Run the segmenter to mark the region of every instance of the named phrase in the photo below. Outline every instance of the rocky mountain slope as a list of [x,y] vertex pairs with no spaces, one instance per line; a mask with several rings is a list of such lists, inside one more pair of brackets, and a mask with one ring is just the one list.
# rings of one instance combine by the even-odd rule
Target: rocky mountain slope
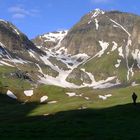
[[69,31],[65,30],[63,31],[59,31],[47,33],[43,35],[38,36],[34,39],[32,40],[38,48],[42,48],[43,46],[43,50],[45,48],[52,48],[57,45],[57,46],[61,44],[58,42],[62,42],[61,41],[67,33]]
[[65,46],[68,50],[68,53],[74,54],[81,53],[85,53],[91,56],[96,54],[100,49],[100,41],[108,42],[110,46],[113,45],[113,41],[117,43],[118,46],[126,46],[127,41],[129,35],[132,42],[132,47],[128,47],[131,49],[135,47],[138,48],[139,46],[139,33],[140,27],[139,29],[140,18],[139,16],[127,13],[123,13],[118,11],[112,11],[106,12],[99,9],[97,9],[82,17],[81,19],[69,32],[63,41],[61,46]]
[[[12,56],[16,58],[16,57],[21,56],[19,57],[24,57],[25,60],[26,58],[27,60],[28,56],[27,54],[24,55],[23,52],[25,53],[27,53],[28,50],[31,50],[36,52],[40,54],[40,56],[43,52],[41,51],[37,48],[36,47],[27,37],[28,36],[26,36],[21,32],[11,23],[6,21],[0,20],[0,39],[1,45],[2,43],[4,47],[5,45],[5,49],[11,54],[12,54]],[[2,48],[2,45],[1,46]]]
[[67,34],[61,42],[57,50],[62,49],[68,54],[74,55],[81,54],[87,54],[87,59],[82,64],[72,70],[67,77],[66,81],[73,83],[79,86],[87,85],[90,86],[94,86],[99,84],[96,88],[100,88],[100,86],[100,82],[103,83],[109,80],[111,83],[103,85],[101,87],[109,87],[115,85],[134,85],[139,82],[139,51],[140,43],[139,39],[140,33],[139,35],[140,30],[139,25],[140,21],[140,17],[136,15],[117,11],[103,11],[99,9],[95,9],[95,10],[89,13],[83,17],[81,19],[73,28],[69,30]]
[[[47,84],[52,84],[64,87],[76,87],[74,84],[70,83],[65,80],[74,67],[76,67],[81,63],[78,59],[82,56],[79,55],[71,56],[64,51],[67,51],[63,48],[59,48],[61,42],[65,35],[66,35],[67,31],[63,31],[52,33],[51,33],[44,35],[49,42],[53,42],[55,43],[55,47],[51,47],[51,48],[44,46],[38,46],[36,41],[35,45],[22,33],[13,25],[11,23],[1,20],[0,22],[1,26],[0,31],[2,37],[0,38],[0,63],[1,69],[0,73],[1,77],[1,83],[5,80],[8,86],[12,86],[9,81],[7,82],[6,78],[10,79],[11,80],[15,80],[15,83],[17,83],[21,85],[24,83],[34,87],[42,83]],[[87,55],[85,55],[81,57],[87,57]],[[3,38],[3,33],[5,38]],[[22,81],[21,83],[17,81]]]
[[139,57],[140,51],[139,49],[140,45],[140,17],[136,15],[114,11],[107,12],[99,9],[96,9],[83,17],[73,28],[68,31],[61,31],[49,33],[39,36],[32,40],[32,42],[12,24],[8,22],[1,20],[0,23],[0,67],[1,81],[6,81],[5,78],[14,79],[18,83],[22,82],[22,85],[27,85],[24,87],[33,88],[41,84],[54,85],[66,88],[75,88],[90,87],[95,89],[100,88],[107,88],[117,86],[126,86],[130,85],[134,86],[140,83],[140,77],[139,79],[140,71],[139,72],[140,64]]

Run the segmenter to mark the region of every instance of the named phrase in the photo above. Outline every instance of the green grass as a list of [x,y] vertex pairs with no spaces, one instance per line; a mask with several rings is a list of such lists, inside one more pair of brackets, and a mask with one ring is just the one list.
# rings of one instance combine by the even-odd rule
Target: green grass
[[[57,100],[59,102],[55,104],[46,104],[48,103],[41,104],[34,99],[33,102],[25,104],[12,99],[0,93],[0,140],[8,140],[9,138],[12,140],[32,140],[43,140],[47,139],[53,140],[58,139],[79,140],[92,140],[125,140],[140,139],[139,133],[140,125],[140,103],[136,106],[133,105],[131,99],[132,92],[135,91],[139,97],[138,102],[140,101],[140,87],[131,87],[101,90],[94,90],[91,88],[84,88],[75,90],[73,89],[66,89],[54,86],[44,86],[42,85],[36,89],[34,98],[38,98],[43,95],[47,95],[49,97],[49,101]],[[75,92],[80,95],[82,92],[84,97],[89,97],[91,100],[87,100],[82,97],[68,97],[65,93],[68,92]],[[113,96],[104,101],[98,98],[98,95],[103,95],[106,94],[111,94]],[[87,109],[79,110],[80,107],[87,107]],[[43,114],[49,114],[48,116],[44,116]]]
[[83,66],[82,67],[83,69],[84,67],[86,71],[89,72],[93,73],[93,76],[94,74],[96,80],[98,81],[99,80],[106,79],[107,77],[114,76],[116,73],[117,69],[115,67],[116,62],[117,64],[117,59],[118,57],[116,52],[111,52],[111,53],[107,55],[103,55],[102,57],[98,58],[99,57],[92,59]]
[[[124,60],[120,58],[122,57],[118,56],[118,52],[117,51],[111,52],[109,52],[111,53],[107,55],[103,55],[101,58],[95,57],[97,58],[92,59],[84,65],[80,67],[85,68],[86,72],[91,72],[94,76],[96,81],[106,79],[109,77],[113,76],[117,76],[117,77],[122,84],[124,85],[128,84],[133,81],[138,81],[138,78],[136,78],[139,74],[139,72],[137,72],[134,76],[129,79],[132,80],[128,82],[127,79],[127,70],[128,72],[127,66],[125,60]],[[120,59],[121,61],[120,66],[117,68],[116,69],[115,64],[117,64],[117,59]]]

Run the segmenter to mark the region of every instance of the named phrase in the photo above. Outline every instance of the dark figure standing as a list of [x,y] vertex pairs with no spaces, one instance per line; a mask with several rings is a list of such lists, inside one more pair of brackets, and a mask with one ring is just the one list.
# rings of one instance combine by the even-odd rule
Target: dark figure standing
[[132,95],[133,103],[135,106],[136,104],[137,96],[134,91]]

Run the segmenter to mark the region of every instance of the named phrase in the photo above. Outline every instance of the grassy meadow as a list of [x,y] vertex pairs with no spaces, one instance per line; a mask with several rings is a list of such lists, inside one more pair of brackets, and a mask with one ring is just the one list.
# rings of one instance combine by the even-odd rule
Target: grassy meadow
[[[17,97],[21,100],[18,101],[10,98],[2,92],[0,95],[0,140],[7,140],[9,139],[14,140],[25,140],[31,139],[36,140],[56,140],[58,139],[71,140],[122,140],[128,139],[126,140],[140,139],[139,131],[140,129],[140,106],[139,102],[135,107],[132,103],[131,95],[134,90],[138,96],[138,103],[140,100],[140,86],[132,87],[127,87],[103,90],[95,90],[88,88],[79,89],[75,90],[70,89],[66,89],[54,86],[48,86],[40,85],[35,91],[34,95],[31,97],[27,97],[28,101],[25,103],[25,97],[19,95],[23,95],[22,91],[21,89],[21,93],[16,93]],[[48,98],[47,102],[41,104],[39,101],[40,97],[47,94]],[[111,94],[113,95],[105,100],[99,99],[99,95],[104,95],[107,94]],[[78,95],[82,94],[82,96],[76,96],[70,97],[65,94],[68,92],[74,92]],[[56,103],[50,104],[51,101],[57,101]],[[85,97],[89,97],[88,101]]]

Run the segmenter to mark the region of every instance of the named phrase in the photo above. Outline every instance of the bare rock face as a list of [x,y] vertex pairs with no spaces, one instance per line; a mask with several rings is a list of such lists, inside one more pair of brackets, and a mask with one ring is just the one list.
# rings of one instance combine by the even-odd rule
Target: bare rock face
[[140,19],[138,19],[134,24],[134,26],[132,32],[132,38],[134,45],[134,49],[135,47],[138,48],[140,47]]
[[131,48],[139,48],[140,46],[140,21],[140,17],[132,14],[124,13],[116,11],[105,12],[101,10],[97,9],[82,17],[82,18],[68,33],[62,42],[61,46],[66,48],[68,49],[68,53],[73,54],[81,53],[85,53],[89,55],[94,55],[100,50],[100,46],[99,41],[103,41],[108,42],[111,46],[113,41],[117,42],[118,46],[126,46],[126,43],[129,35],[131,36],[132,44]]
[[76,84],[76,85],[80,85],[84,83],[87,84],[91,84],[92,81],[91,80],[89,76],[87,75],[89,74],[87,74],[81,70],[79,69],[74,69],[69,75],[66,80],[69,82]]
[[26,57],[28,56],[27,53],[28,50],[31,50],[39,53],[42,54],[43,52],[36,47],[28,38],[28,37],[21,32],[11,23],[6,21],[0,20],[0,41],[5,47],[5,49],[9,52],[10,52],[13,57],[15,56]]

